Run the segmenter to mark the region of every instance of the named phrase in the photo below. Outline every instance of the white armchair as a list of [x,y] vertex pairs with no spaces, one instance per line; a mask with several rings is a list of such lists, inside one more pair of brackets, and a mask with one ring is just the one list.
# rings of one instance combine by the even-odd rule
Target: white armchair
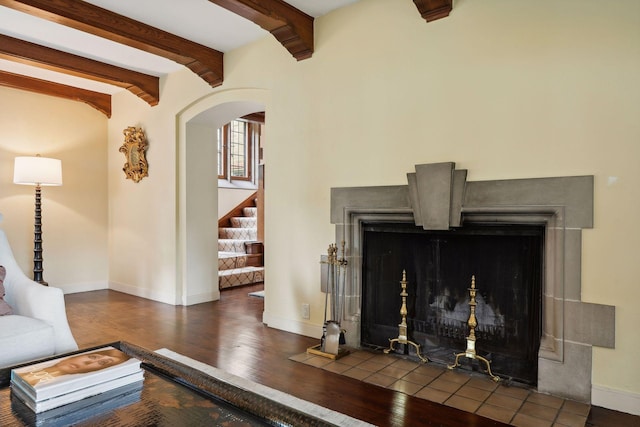
[[76,350],[78,347],[69,327],[66,314],[64,297],[61,289],[42,285],[29,279],[18,266],[4,232],[0,229],[0,264],[6,268],[6,275],[4,282],[6,294],[4,299],[13,308],[13,314],[0,317],[0,368],[39,358]]

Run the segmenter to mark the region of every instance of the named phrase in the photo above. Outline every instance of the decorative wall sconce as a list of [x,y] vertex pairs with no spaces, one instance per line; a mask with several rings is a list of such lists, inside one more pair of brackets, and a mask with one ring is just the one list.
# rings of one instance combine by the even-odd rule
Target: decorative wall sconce
[[131,127],[126,128],[123,132],[125,136],[125,143],[118,149],[126,156],[126,161],[123,169],[127,179],[131,179],[137,183],[144,177],[148,176],[148,164],[145,157],[145,152],[148,145],[144,132],[141,128]]

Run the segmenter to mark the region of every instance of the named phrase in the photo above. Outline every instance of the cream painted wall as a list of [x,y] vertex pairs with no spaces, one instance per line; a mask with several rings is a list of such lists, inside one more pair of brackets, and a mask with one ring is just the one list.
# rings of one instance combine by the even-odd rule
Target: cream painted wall
[[[157,106],[151,107],[142,100],[127,92],[121,92],[113,96],[113,114],[108,126],[109,156],[109,232],[110,287],[117,290],[172,304],[180,304],[183,296],[179,284],[181,271],[177,268],[177,186],[178,180],[176,166],[177,153],[176,144],[177,133],[176,116],[179,110],[198,97],[211,91],[210,86],[185,69],[161,80],[161,100]],[[129,126],[141,127],[145,131],[148,143],[146,156],[149,166],[149,176],[136,183],[125,178],[121,170],[124,159],[123,154],[117,151],[124,141],[123,130]]]
[[[635,260],[640,237],[635,219],[640,217],[640,202],[636,196],[640,175],[636,162],[640,157],[640,3],[634,0],[609,1],[605,8],[598,0],[456,2],[451,17],[426,24],[411,1],[366,0],[323,17],[315,21],[316,51],[311,59],[297,62],[271,36],[225,55],[225,84],[212,90],[187,71],[175,73],[163,82],[160,106],[150,108],[126,92],[114,100],[114,117],[109,124],[110,276],[116,288],[168,302],[180,301],[181,271],[176,249],[179,196],[176,191],[176,162],[176,116],[210,96],[247,88],[262,88],[271,94],[266,116],[269,141],[264,150],[266,184],[265,211],[266,276],[265,323],[278,328],[319,337],[324,299],[319,290],[319,256],[335,238],[329,220],[330,187],[406,184],[406,175],[418,163],[451,161],[468,170],[470,181],[588,174],[595,176],[595,228],[583,233],[583,301],[616,306],[616,349],[593,348],[593,388],[613,390],[640,400],[640,370],[633,367],[640,347],[637,337],[640,264]],[[124,181],[118,170],[122,128],[141,124],[148,132],[150,176],[138,184]],[[311,320],[301,319],[300,304],[311,304]],[[616,402],[594,402],[609,408]]]
[[224,216],[242,202],[252,195],[257,190],[251,189],[252,190],[233,188],[224,188],[218,187],[218,219]]
[[16,156],[41,154],[42,156],[62,159],[63,187],[42,187],[42,205],[44,278],[50,285],[62,288],[65,293],[106,288],[108,277],[107,242],[107,172],[106,153],[107,117],[85,104],[8,88],[0,87],[0,211],[5,217],[0,226],[6,233],[20,267],[29,277],[33,277],[34,217],[34,186],[13,185],[13,163]]

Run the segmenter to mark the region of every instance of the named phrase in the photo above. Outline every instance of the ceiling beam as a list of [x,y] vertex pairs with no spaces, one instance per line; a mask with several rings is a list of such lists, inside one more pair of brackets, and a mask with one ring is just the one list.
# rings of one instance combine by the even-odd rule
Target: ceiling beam
[[0,0],[1,5],[44,19],[48,20],[123,44],[172,60],[187,67],[213,87],[221,85],[223,81],[223,53],[216,50],[180,37],[80,0]]
[[429,22],[449,16],[449,15],[452,10],[452,6],[453,0],[413,0],[421,15],[427,22]]
[[85,103],[99,111],[109,118],[111,117],[111,95],[74,87],[11,73],[0,70],[0,86],[2,86],[29,91]]
[[152,106],[157,105],[159,101],[159,78],[97,61],[0,34],[0,57],[5,59],[80,77],[113,85],[124,88],[141,98]]
[[310,58],[314,51],[314,43],[313,26],[314,18],[281,0],[208,0],[253,22],[269,32],[298,60]]

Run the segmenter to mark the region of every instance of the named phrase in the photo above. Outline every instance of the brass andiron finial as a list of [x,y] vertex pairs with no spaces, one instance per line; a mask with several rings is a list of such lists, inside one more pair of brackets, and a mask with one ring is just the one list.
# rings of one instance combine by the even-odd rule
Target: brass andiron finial
[[490,361],[476,353],[475,346],[476,339],[475,332],[477,325],[477,321],[475,313],[476,307],[477,306],[476,299],[475,274],[471,280],[471,288],[468,288],[470,295],[470,300],[469,304],[470,308],[470,314],[468,322],[470,330],[469,336],[467,338],[467,346],[466,351],[455,355],[456,357],[455,361],[453,365],[448,365],[448,369],[453,369],[458,366],[460,366],[459,361],[460,357],[464,356],[471,359],[476,359],[485,363],[486,367],[486,373],[496,382],[500,381],[500,377],[496,376],[491,372]]
[[398,338],[390,339],[390,347],[384,350],[385,355],[386,354],[390,353],[394,348],[395,343],[404,344],[410,344],[415,347],[417,357],[423,362],[428,362],[428,359],[422,356],[420,350],[420,346],[412,341],[408,340],[406,317],[408,313],[406,302],[408,294],[406,291],[407,284],[406,277],[406,270],[403,270],[403,273],[401,283],[402,290],[400,294],[402,298],[402,303],[400,311],[401,317],[402,319],[399,325],[399,334]]

